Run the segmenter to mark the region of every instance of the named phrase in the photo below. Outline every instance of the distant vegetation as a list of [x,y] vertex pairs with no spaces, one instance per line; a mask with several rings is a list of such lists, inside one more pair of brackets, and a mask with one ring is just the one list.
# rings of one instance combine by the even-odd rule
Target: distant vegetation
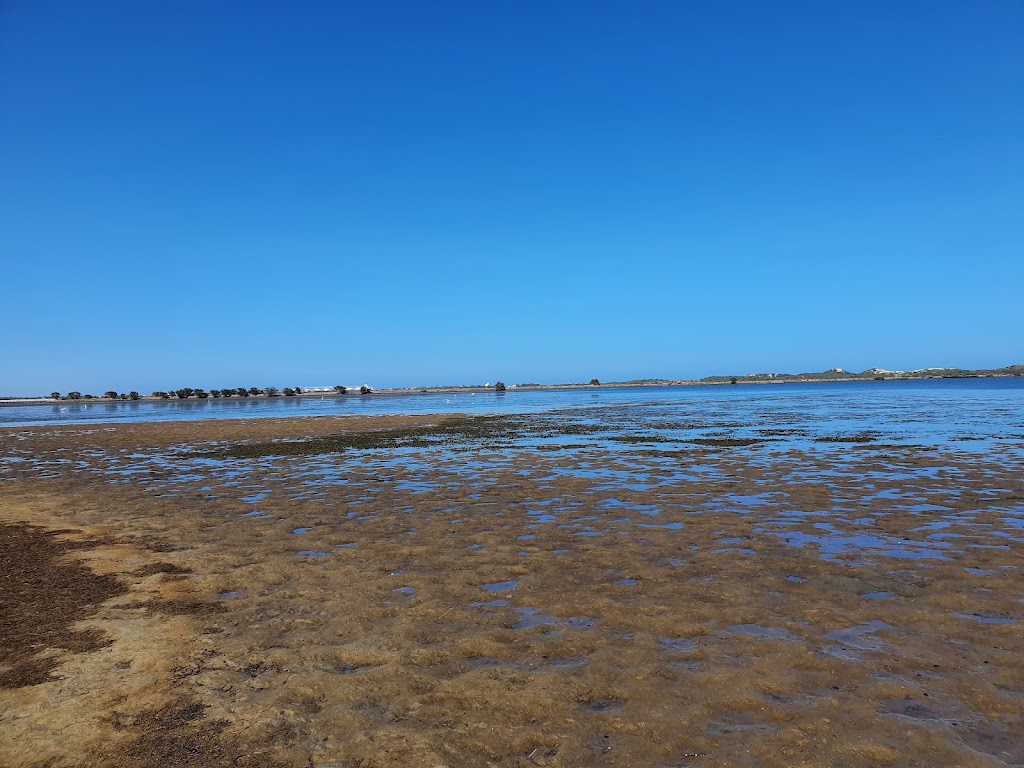
[[[176,389],[153,391],[149,397],[161,399],[189,399],[226,398],[237,397],[241,398],[256,397],[296,396],[304,393],[302,387],[286,387],[280,390],[276,387],[271,386],[263,388],[245,387],[205,390],[201,388],[184,387]],[[121,393],[114,390],[107,390],[101,397],[111,400],[139,400],[143,397],[136,391]],[[69,400],[94,399],[94,396],[75,391],[63,395],[58,391],[50,392],[50,397],[55,400]],[[334,394],[343,395],[349,391],[346,387],[339,385],[334,387]],[[365,386],[360,389],[366,394],[373,390]]]

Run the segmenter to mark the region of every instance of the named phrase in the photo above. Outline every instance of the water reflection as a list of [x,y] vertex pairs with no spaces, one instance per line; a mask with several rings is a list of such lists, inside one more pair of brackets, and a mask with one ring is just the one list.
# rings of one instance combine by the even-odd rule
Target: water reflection
[[828,421],[831,436],[864,434],[896,423],[927,425],[945,430],[951,439],[972,439],[972,430],[947,418],[949,413],[963,411],[971,420],[984,412],[990,424],[1008,428],[1012,414],[1018,413],[1024,388],[1023,378],[1003,378],[767,385],[632,387],[606,387],[598,393],[588,389],[483,391],[463,394],[414,392],[389,394],[305,397],[176,399],[151,401],[70,401],[44,406],[6,406],[0,409],[0,426],[121,421],[166,421],[296,416],[461,413],[526,413],[594,406],[597,396],[602,406],[646,404],[651,406],[696,405],[704,412],[712,402],[735,415],[750,410],[770,409],[772,418],[753,425],[746,437],[765,440],[764,428],[774,431],[790,429],[795,425]]

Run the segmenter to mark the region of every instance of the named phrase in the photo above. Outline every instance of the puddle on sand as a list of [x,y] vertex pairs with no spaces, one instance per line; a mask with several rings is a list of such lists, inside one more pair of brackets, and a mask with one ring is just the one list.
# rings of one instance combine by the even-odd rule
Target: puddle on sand
[[863,656],[856,651],[874,651],[882,648],[882,640],[873,635],[877,632],[894,628],[885,622],[879,620],[875,620],[867,623],[842,630],[837,630],[824,634],[827,639],[834,641],[839,644],[823,648],[824,652],[845,660],[858,661],[863,661]]
[[800,548],[813,544],[818,546],[821,559],[833,562],[841,562],[838,556],[849,554],[879,554],[900,559],[926,559],[949,560],[945,553],[937,550],[949,549],[952,545],[948,542],[932,541],[916,541],[863,534],[845,534],[835,530],[828,524],[818,523],[815,527],[827,531],[818,536],[799,531],[765,531],[774,536],[784,539],[788,545]]
[[588,662],[587,657],[572,657],[549,661],[548,665],[551,669],[562,670],[573,670],[585,668]]
[[975,621],[980,623],[1006,625],[1019,623],[1016,619],[987,616],[978,614],[953,613],[952,615],[956,617]]
[[330,553],[310,550],[303,550],[298,552],[298,554],[304,556],[312,558],[322,558],[330,556]]
[[893,714],[914,719],[925,720],[933,720],[954,718],[961,708],[948,702],[943,703],[935,701],[924,702],[909,696],[898,699],[893,699],[882,702],[879,710],[880,714]]
[[486,668],[491,668],[504,666],[508,663],[495,658],[485,657],[479,657],[472,659],[472,664],[477,667]]
[[767,627],[756,624],[740,624],[731,626],[731,631],[741,634],[745,634],[768,639],[780,639],[790,641],[800,641],[799,637],[782,628],[772,627]]
[[475,607],[492,608],[503,608],[509,606],[509,602],[504,599],[498,599],[487,602],[482,602],[472,603],[471,605]]
[[534,519],[536,523],[554,523],[557,519],[556,515],[547,513],[529,512],[528,514]]
[[301,527],[293,529],[292,533],[296,535],[300,535],[306,533],[312,529],[308,527]]
[[493,593],[515,589],[518,585],[518,580],[510,580],[508,581],[500,582],[482,585],[482,589],[488,592]]
[[684,524],[681,522],[675,522],[673,523],[665,524],[661,525],[655,524],[637,523],[638,527],[653,529],[678,530],[682,529]]
[[514,609],[520,616],[518,623],[513,626],[513,629],[520,630],[529,629],[541,626],[558,624],[559,620],[556,617],[541,613],[539,609],[528,607],[517,607]]
[[683,653],[692,653],[696,651],[698,645],[695,641],[683,638],[660,637],[658,640],[659,644],[665,649]]
[[1024,764],[1024,742],[1020,738],[1020,733],[1001,723],[987,722],[973,723],[968,727],[960,727],[956,728],[959,737],[973,750],[998,758],[1004,765],[1017,766]]
[[731,504],[738,504],[744,506],[753,507],[770,505],[774,503],[773,499],[766,497],[786,495],[776,492],[772,492],[755,495],[743,495],[730,493],[725,495],[722,501]]
[[608,713],[619,712],[623,709],[625,702],[617,699],[601,699],[592,701],[582,704],[584,708],[594,712]]

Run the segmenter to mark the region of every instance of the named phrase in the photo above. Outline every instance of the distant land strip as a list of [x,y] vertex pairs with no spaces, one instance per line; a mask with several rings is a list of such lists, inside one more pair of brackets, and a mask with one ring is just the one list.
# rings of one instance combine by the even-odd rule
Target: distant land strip
[[376,390],[368,385],[353,386],[264,388],[246,387],[219,389],[183,388],[142,395],[136,391],[121,394],[111,389],[100,396],[73,391],[67,393],[53,392],[48,396],[39,395],[30,397],[0,396],[0,406],[13,405],[49,404],[60,401],[121,401],[194,399],[295,397],[431,393],[495,390],[501,392],[508,390],[548,390],[594,387],[641,387],[731,384],[771,384],[858,381],[1017,377],[1024,376],[1024,365],[1017,364],[994,369],[928,368],[907,371],[873,368],[857,373],[835,367],[821,372],[789,373],[756,373],[740,375],[717,375],[695,380],[649,379],[603,382],[595,378],[585,383],[544,384],[526,383],[506,385],[502,382],[479,384],[405,387]]

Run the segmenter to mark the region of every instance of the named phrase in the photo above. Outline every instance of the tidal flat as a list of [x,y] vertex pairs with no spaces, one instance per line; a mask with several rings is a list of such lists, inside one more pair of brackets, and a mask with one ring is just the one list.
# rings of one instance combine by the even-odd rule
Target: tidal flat
[[631,404],[531,414],[386,416],[42,426],[0,430],[0,766],[251,766],[345,768],[468,766],[1004,766],[1024,764],[1024,422],[1012,408],[976,429],[921,408],[854,432],[815,412]]

